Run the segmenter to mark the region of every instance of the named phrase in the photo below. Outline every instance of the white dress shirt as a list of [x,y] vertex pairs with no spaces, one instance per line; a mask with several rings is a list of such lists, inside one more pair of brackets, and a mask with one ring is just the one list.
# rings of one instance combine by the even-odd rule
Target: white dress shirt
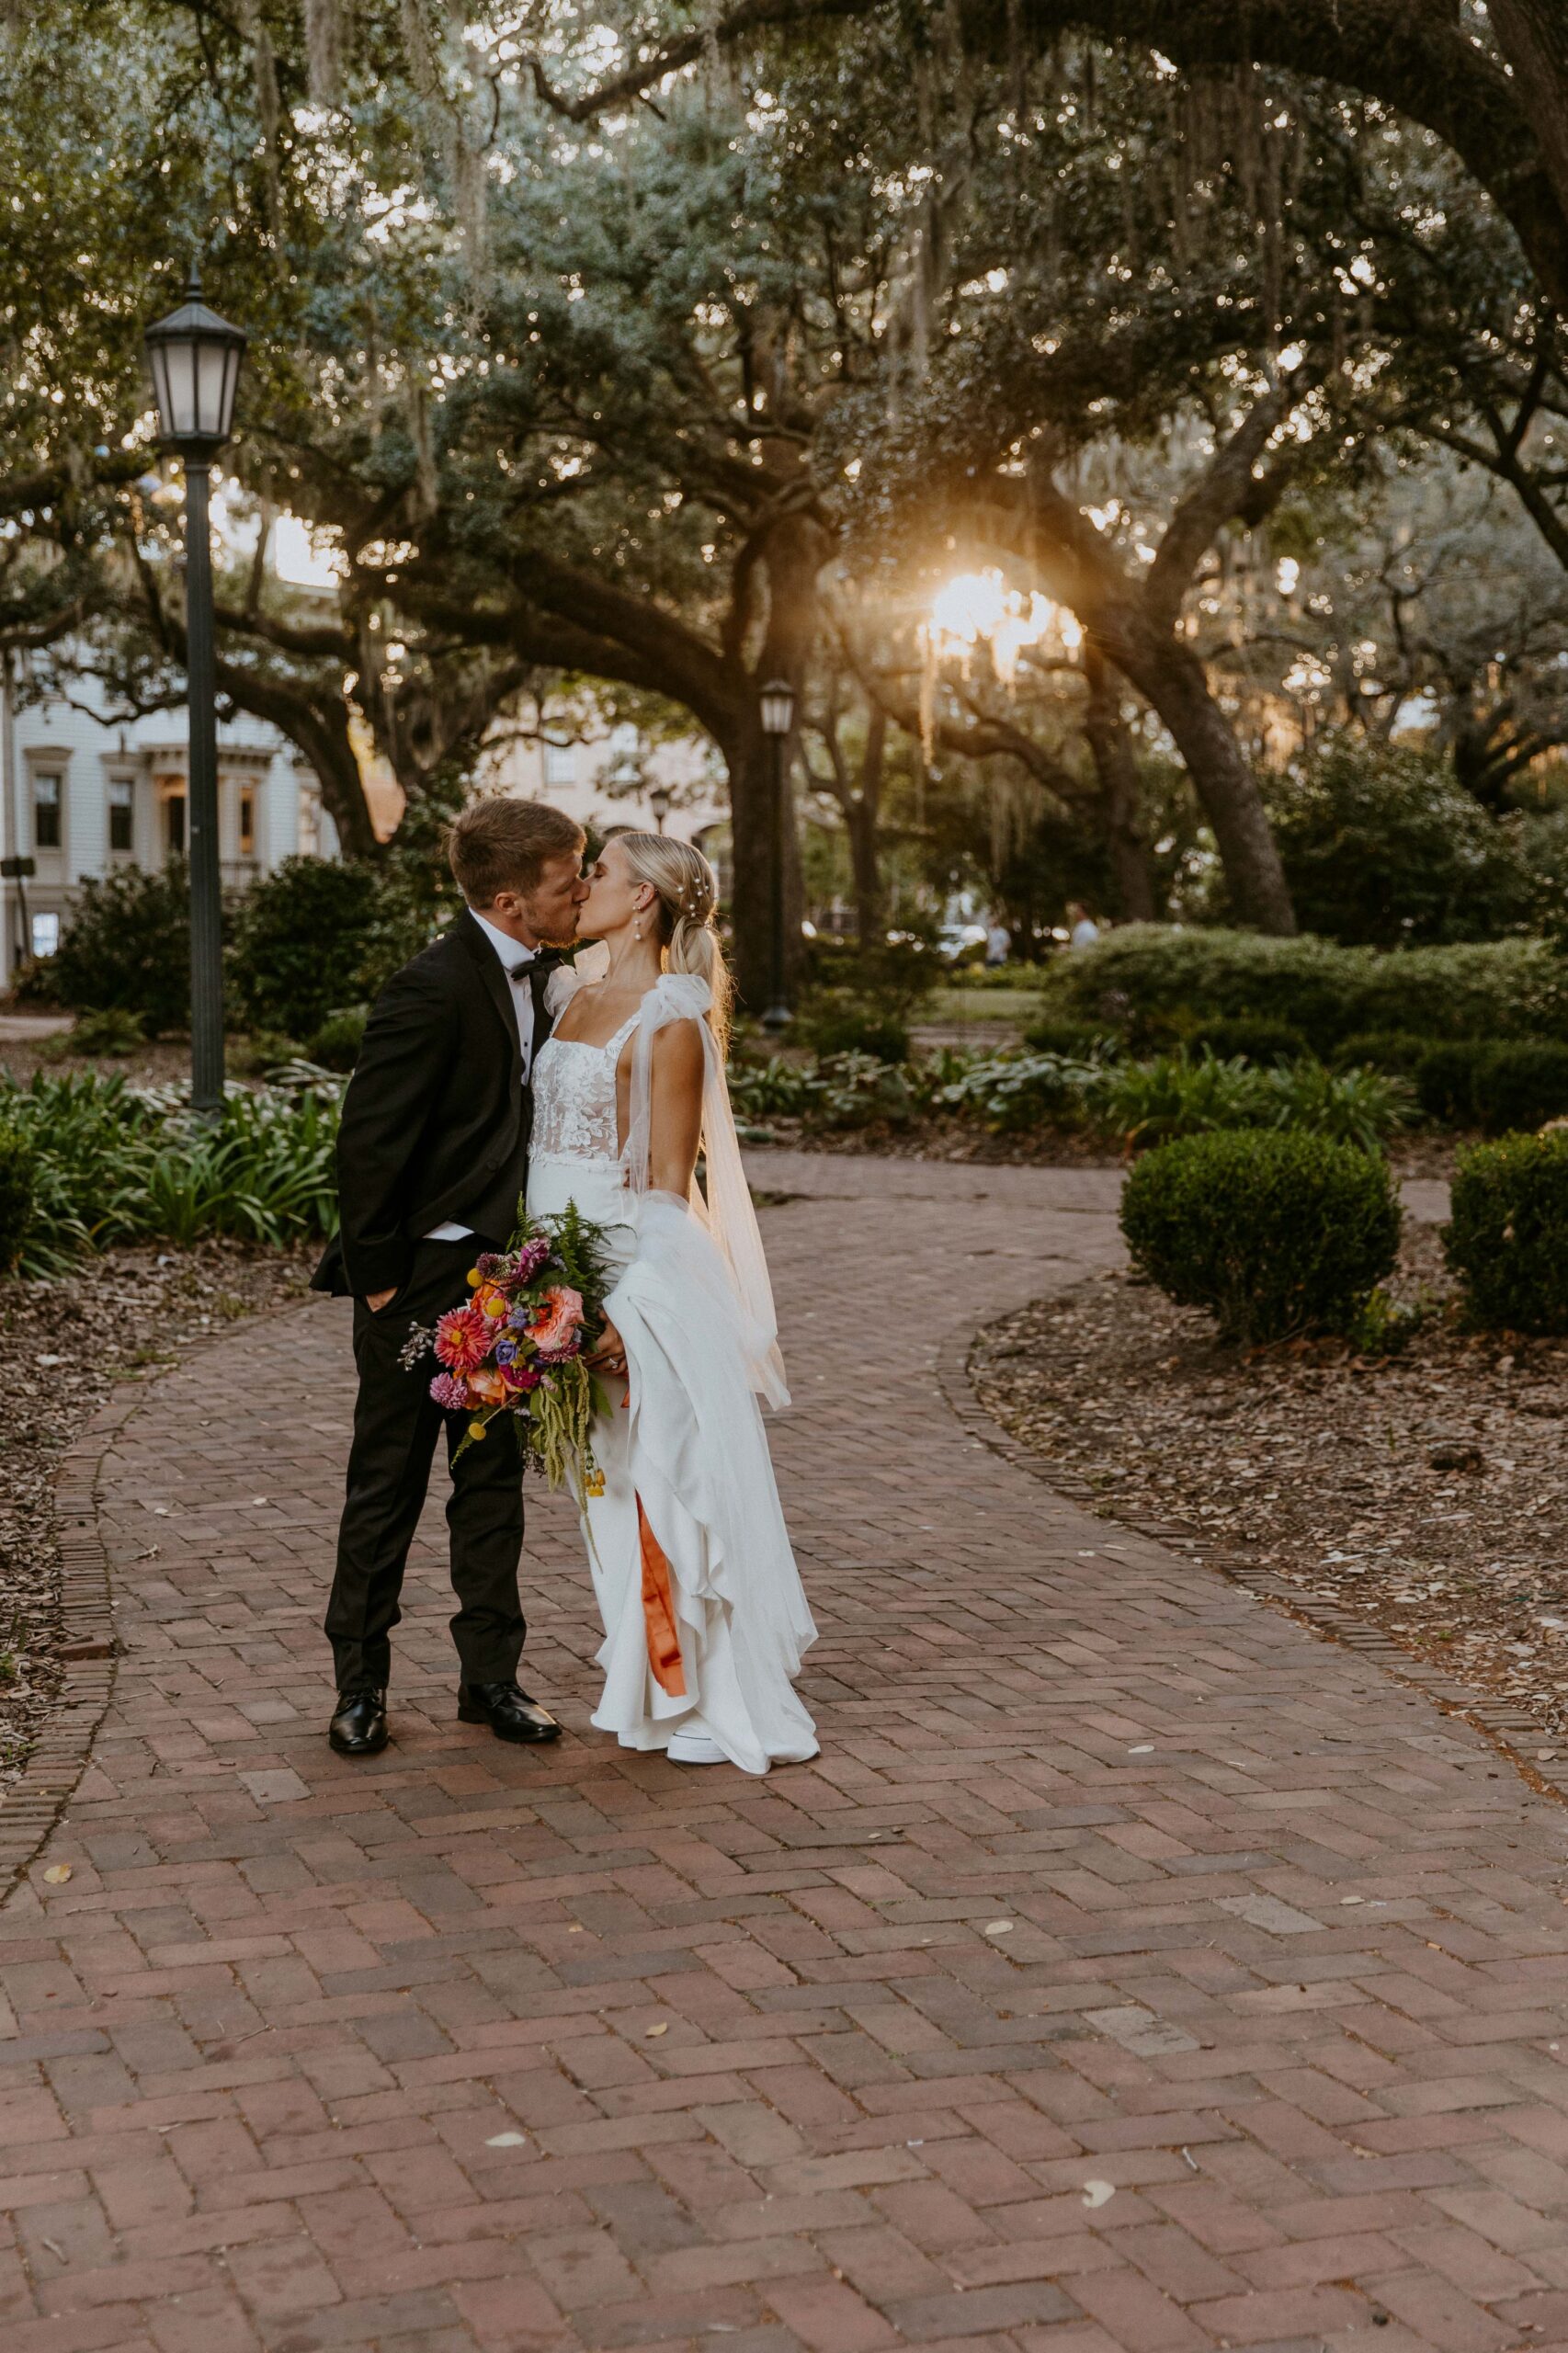
[[[535,1018],[533,994],[526,976],[540,951],[525,947],[492,924],[475,910],[470,910],[473,919],[486,937],[514,983],[513,999],[521,1051],[521,1085],[527,1086],[531,1073]],[[470,1237],[473,1229],[449,1219],[422,1237],[428,1240],[454,1241]]]

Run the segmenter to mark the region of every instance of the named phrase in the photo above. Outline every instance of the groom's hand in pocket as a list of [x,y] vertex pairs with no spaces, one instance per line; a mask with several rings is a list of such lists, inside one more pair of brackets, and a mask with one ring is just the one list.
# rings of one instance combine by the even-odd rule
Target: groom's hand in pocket
[[365,1302],[369,1312],[373,1314],[379,1313],[395,1297],[395,1286],[386,1290],[365,1295]]

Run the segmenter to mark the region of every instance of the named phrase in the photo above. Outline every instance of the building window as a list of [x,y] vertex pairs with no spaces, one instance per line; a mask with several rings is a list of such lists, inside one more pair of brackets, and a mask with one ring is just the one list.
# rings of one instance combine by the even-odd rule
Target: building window
[[112,853],[129,854],[133,848],[134,789],[132,779],[110,778],[108,788],[108,845]]
[[56,912],[36,912],[30,915],[30,936],[31,954],[34,959],[47,958],[56,953],[60,945],[61,917]]
[[247,858],[254,856],[256,847],[256,797],[253,790],[245,789],[240,792],[238,802],[239,847],[241,856]]
[[186,799],[183,793],[169,795],[165,801],[166,847],[170,858],[183,857],[186,847]]
[[59,772],[35,772],[33,782],[34,813],[34,843],[37,849],[59,850],[62,846],[62,779]]
[[547,787],[565,787],[574,783],[576,771],[575,746],[571,745],[562,745],[547,744],[544,754],[544,780]]

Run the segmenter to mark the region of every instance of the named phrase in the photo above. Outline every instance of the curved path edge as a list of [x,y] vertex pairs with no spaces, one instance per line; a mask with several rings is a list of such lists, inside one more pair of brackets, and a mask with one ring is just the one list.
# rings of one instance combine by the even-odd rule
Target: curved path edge
[[[971,1372],[974,1339],[960,1333],[952,1350],[938,1364],[936,1374],[947,1405],[970,1437],[1041,1484],[1053,1497],[1088,1510],[1107,1523],[1151,1538],[1270,1605],[1320,1639],[1355,1651],[1395,1681],[1423,1696],[1444,1715],[1460,1718],[1490,1741],[1536,1791],[1568,1807],[1568,1754],[1559,1736],[1526,1712],[1417,1657],[1348,1608],[1303,1595],[1301,1589],[1248,1560],[1244,1551],[1207,1539],[1200,1528],[1178,1518],[1136,1518],[1102,1509],[1098,1493],[1088,1481],[1051,1464],[1008,1433],[980,1402]],[[1531,1747],[1554,1751],[1551,1756],[1525,1754]]]

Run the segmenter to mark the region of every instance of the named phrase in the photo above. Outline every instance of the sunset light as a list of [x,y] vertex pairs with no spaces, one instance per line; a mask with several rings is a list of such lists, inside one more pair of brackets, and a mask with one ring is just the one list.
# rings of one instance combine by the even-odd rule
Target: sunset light
[[954,576],[937,592],[922,633],[936,660],[961,659],[965,664],[982,640],[989,646],[996,676],[1005,686],[1013,683],[1020,654],[1027,648],[1051,641],[1064,653],[1075,652],[1083,633],[1074,616],[1036,591],[1027,597],[1006,586],[1000,570],[989,568],[980,572]]

